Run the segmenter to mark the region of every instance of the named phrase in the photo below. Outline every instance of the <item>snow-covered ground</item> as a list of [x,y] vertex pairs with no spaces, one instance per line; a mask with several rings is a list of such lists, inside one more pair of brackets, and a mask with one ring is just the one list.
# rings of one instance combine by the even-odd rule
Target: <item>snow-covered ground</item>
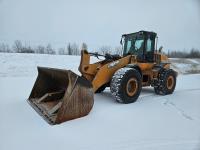
[[[8,53],[0,53],[0,67],[1,65],[0,73],[0,77],[11,77],[30,76],[34,77],[37,76],[37,66],[53,67],[58,68],[65,69],[69,69],[79,74],[78,70],[77,69],[79,65],[80,60],[80,56],[76,56],[56,55],[50,55],[42,54],[44,55],[34,54],[28,54]],[[200,73],[200,59],[189,59],[171,58],[170,60],[172,63],[172,67],[176,70],[181,74]],[[97,60],[96,58],[92,57],[91,56],[91,61],[93,62]]]
[[183,74],[200,73],[200,59],[190,59],[176,58],[172,58],[170,60],[172,63],[173,70],[174,69],[180,73]]
[[65,149],[74,150],[92,150],[96,149],[100,150],[104,149],[123,150],[200,150],[200,74],[182,75],[178,75],[177,87],[173,95],[161,96],[155,95],[152,88],[144,88],[137,102],[125,105],[115,102],[110,93],[108,88],[103,93],[95,95],[95,103],[93,108],[88,116],[70,121],[59,125],[51,126],[46,123],[29,105],[26,100],[29,95],[37,75],[37,65],[70,69],[76,72],[81,57],[71,56],[61,56],[22,54],[0,54],[0,108],[0,113],[2,116],[0,120],[0,150],[25,150],[29,149],[34,150],[46,149],[51,150],[61,150]]

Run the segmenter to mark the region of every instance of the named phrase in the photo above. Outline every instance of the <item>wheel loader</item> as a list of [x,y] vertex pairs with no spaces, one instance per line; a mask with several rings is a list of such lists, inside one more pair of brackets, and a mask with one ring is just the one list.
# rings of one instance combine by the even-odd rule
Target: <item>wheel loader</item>
[[[96,53],[92,53],[85,50],[81,50],[81,59],[79,69],[81,76],[78,75],[69,70],[64,70],[52,68],[46,68],[38,67],[38,76],[28,99],[28,101],[33,108],[50,124],[58,124],[73,119],[79,118],[87,115],[90,111],[94,103],[94,93],[101,93],[106,87],[110,87],[110,90],[113,97],[117,102],[126,104],[135,102],[141,93],[142,87],[149,86],[153,87],[156,94],[162,95],[173,94],[176,84],[177,72],[170,68],[170,63],[166,55],[162,54],[161,49],[157,50],[157,34],[153,32],[143,31],[139,31],[139,32],[127,34],[122,34],[121,43],[123,47],[123,53],[121,56],[108,54],[103,55]],[[90,63],[90,56],[98,57],[96,58],[103,57],[105,58],[95,63]]]

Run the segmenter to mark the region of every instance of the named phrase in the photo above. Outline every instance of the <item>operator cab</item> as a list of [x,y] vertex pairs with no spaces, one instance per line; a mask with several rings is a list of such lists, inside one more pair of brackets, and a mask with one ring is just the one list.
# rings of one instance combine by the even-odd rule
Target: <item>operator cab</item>
[[154,62],[154,58],[155,44],[155,40],[157,36],[157,34],[153,32],[143,31],[139,31],[139,32],[128,34],[126,34],[122,35],[122,42],[121,42],[123,45],[123,56],[130,55],[135,55],[137,56],[137,60],[143,62]]

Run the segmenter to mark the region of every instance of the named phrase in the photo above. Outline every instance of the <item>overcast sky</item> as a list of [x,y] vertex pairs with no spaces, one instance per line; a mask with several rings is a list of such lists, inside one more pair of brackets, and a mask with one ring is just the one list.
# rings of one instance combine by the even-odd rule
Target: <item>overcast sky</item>
[[22,41],[32,45],[51,43],[53,47],[58,47],[65,46],[69,42],[73,42],[80,43],[85,42],[89,45],[89,50],[93,50],[103,45],[109,45],[113,47],[118,46],[122,34],[144,30],[154,31],[158,33],[159,39],[159,45],[163,45],[165,50],[171,49],[176,50],[190,49],[192,47],[200,49],[200,0],[98,0],[100,1],[94,0],[0,0],[0,42],[6,42],[10,44],[15,40],[22,40]]

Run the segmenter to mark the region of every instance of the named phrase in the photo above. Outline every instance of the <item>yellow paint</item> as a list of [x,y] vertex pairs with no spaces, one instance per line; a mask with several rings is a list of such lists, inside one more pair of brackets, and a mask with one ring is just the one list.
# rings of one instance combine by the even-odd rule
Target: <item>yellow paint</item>
[[[154,63],[145,63],[137,62],[136,56],[130,55],[127,56],[112,62],[100,61],[96,63],[92,64],[90,64],[90,56],[87,51],[82,51],[81,54],[81,60],[79,68],[79,70],[81,73],[83,77],[87,78],[91,82],[93,86],[93,90],[95,91],[103,85],[110,82],[112,78],[112,77],[117,70],[124,67],[129,64],[137,64],[141,70],[143,75],[149,75],[150,77],[150,79],[149,80],[155,77],[155,73],[153,73],[152,69],[156,63],[164,62],[168,62],[169,61],[167,56],[164,55],[159,53],[156,53],[154,59],[156,56],[157,61]],[[163,67],[165,68],[169,68],[171,64],[167,64]],[[143,86],[147,86],[150,84],[144,81]]]

